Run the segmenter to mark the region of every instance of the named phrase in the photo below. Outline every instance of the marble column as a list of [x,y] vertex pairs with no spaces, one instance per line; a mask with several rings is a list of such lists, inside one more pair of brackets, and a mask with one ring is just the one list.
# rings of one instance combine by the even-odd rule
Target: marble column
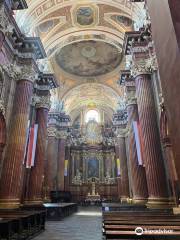
[[56,191],[57,189],[57,165],[58,147],[58,140],[56,137],[56,131],[57,131],[55,127],[49,127],[48,130],[48,137],[47,154],[47,169],[46,174],[48,191],[50,195],[50,191]]
[[[130,195],[129,194],[129,187],[128,170],[127,161],[126,150],[126,146],[124,132],[125,129],[118,129],[120,130],[116,139],[116,144],[117,144],[116,148],[118,148],[117,152],[118,154],[117,158],[118,157],[120,161],[120,177],[118,180],[118,188],[120,191],[119,193],[121,201],[126,203]],[[120,190],[119,188],[120,186]]]
[[29,182],[29,186],[27,195],[27,199],[25,200],[25,204],[32,205],[41,205],[43,202],[43,194],[45,189],[43,189],[45,185],[44,183],[45,177],[45,169],[47,138],[47,130],[48,114],[50,106],[50,97],[48,94],[47,96],[37,97],[36,102],[37,100],[36,107],[36,124],[38,124],[38,132],[36,150],[35,157],[35,161],[34,165],[31,169],[30,177]]
[[65,155],[66,139],[66,132],[62,131],[59,131],[58,134],[59,139],[58,150],[58,158],[57,162],[58,166],[58,170],[57,177],[58,181],[57,186],[59,191],[64,191],[64,186],[65,188],[64,183],[65,183],[64,178],[65,180],[64,176],[65,160]]
[[22,68],[21,76],[21,80],[17,81],[12,114],[10,128],[10,133],[8,140],[8,144],[3,166],[1,179],[0,186],[0,208],[18,208],[20,205],[23,183],[24,168],[23,164],[26,139],[26,131],[27,131],[31,99],[33,91],[34,72],[31,67],[26,66]]
[[[133,74],[135,78],[136,92],[138,107],[140,126],[142,135],[143,151],[143,158],[146,172],[146,176],[149,196],[148,201],[148,206],[153,207],[162,206],[168,204],[168,198],[167,183],[165,171],[164,162],[162,156],[160,138],[157,121],[157,118],[155,105],[152,86],[151,81],[151,75],[149,71],[149,58],[143,59],[143,55],[141,53],[140,58],[142,59],[136,58],[136,54],[134,57],[134,61],[132,69]],[[138,53],[140,51],[138,48]]]
[[132,98],[130,102],[130,99],[127,104],[128,119],[129,131],[128,137],[129,149],[129,163],[130,169],[131,185],[133,197],[133,202],[136,203],[140,204],[144,204],[147,202],[148,194],[146,177],[145,170],[144,166],[140,165],[139,165],[138,161],[136,145],[134,133],[132,125],[133,120],[138,122],[138,109],[135,98],[132,102]]

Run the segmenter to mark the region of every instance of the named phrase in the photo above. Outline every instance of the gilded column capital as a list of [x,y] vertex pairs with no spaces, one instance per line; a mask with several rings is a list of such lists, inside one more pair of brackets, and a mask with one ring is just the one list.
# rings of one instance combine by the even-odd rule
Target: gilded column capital
[[126,101],[126,105],[128,108],[128,106],[137,104],[137,99],[135,95],[136,94],[131,94],[133,95],[127,96]]
[[34,83],[37,75],[37,73],[33,67],[32,65],[24,65],[22,66],[14,65],[14,74],[16,81],[25,80],[27,80],[33,83]]
[[13,64],[12,63],[8,64],[0,65],[0,70],[2,73],[5,72],[11,78],[15,79],[16,81],[25,80],[31,81],[33,84],[36,78],[37,74],[35,70],[32,65],[24,65],[22,66],[18,65],[15,63]]
[[133,77],[137,77],[138,75],[147,74],[152,74],[154,70],[153,67],[152,63],[152,59],[150,58],[146,59],[135,60],[133,61],[131,67],[131,73]]
[[158,69],[158,66],[156,54],[154,48],[152,41],[151,41],[145,45],[140,45],[132,46],[132,55],[133,55],[131,67],[131,75],[134,77],[144,74],[151,74]]
[[48,136],[49,137],[56,137],[57,131],[58,130],[54,127],[49,127],[47,128]]
[[115,132],[115,135],[117,139],[120,138],[124,138],[126,136],[127,132],[127,128],[117,128]]
[[61,131],[57,131],[56,137],[60,139],[62,139],[66,140],[68,135],[67,131],[65,130],[59,130]]
[[32,102],[33,105],[37,108],[45,108],[49,110],[51,106],[50,95],[46,95],[48,96],[34,96]]

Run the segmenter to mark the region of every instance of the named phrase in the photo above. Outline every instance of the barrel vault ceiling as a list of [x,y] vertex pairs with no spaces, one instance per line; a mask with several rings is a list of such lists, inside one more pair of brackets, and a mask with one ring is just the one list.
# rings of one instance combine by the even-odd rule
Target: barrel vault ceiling
[[42,67],[46,70],[54,72],[60,87],[53,93],[53,99],[58,99],[64,101],[65,110],[70,114],[81,109],[86,108],[92,105],[105,110],[111,114],[116,109],[119,98],[122,94],[124,90],[117,83],[120,76],[120,71],[124,66],[124,57],[122,52],[124,33],[134,28],[134,22],[138,20],[142,14],[142,6],[130,3],[128,0],[27,0],[29,8],[22,13],[16,13],[16,18],[21,29],[27,34],[38,36],[41,38],[47,54],[47,59],[41,63]]

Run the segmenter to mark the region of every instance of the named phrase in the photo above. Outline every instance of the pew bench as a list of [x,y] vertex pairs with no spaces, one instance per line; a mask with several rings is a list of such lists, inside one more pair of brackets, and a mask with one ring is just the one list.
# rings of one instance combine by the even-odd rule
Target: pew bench
[[35,236],[41,232],[45,229],[45,215],[46,217],[45,211],[31,211],[33,212],[25,211],[18,211],[12,210],[14,211],[9,211],[1,210],[0,213],[0,239],[4,239],[2,240],[9,239],[7,240],[15,239],[19,240],[24,239],[29,239]]
[[[139,212],[119,212],[103,212],[103,234],[106,239],[137,239],[160,240],[160,239],[164,240],[166,239],[171,240],[175,239],[180,240],[180,216],[171,214],[164,213],[146,212],[141,212],[139,215]],[[142,235],[136,234],[135,229],[141,227],[144,231]],[[158,233],[157,230],[161,230]],[[152,230],[157,231],[153,232]]]

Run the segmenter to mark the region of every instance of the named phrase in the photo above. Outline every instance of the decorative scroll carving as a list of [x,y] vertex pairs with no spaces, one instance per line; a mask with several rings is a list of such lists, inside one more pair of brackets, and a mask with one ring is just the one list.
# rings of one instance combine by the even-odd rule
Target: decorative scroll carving
[[14,67],[14,71],[17,82],[19,80],[28,80],[34,83],[34,82],[36,78],[37,74],[33,67],[31,66],[26,65],[20,66],[15,65]]
[[151,57],[150,57],[146,59],[141,58],[140,60],[134,60],[131,66],[131,73],[133,77],[135,77],[139,75],[146,74],[152,74],[153,72],[154,71],[158,69],[157,61],[155,56]]
[[32,82],[34,82],[36,78],[36,71],[32,68],[34,67],[26,65],[20,66],[19,67],[16,63],[14,64],[11,63],[9,64],[0,65],[0,71],[3,72],[3,71],[6,72],[9,77],[15,79],[16,81],[21,80],[28,80]]

